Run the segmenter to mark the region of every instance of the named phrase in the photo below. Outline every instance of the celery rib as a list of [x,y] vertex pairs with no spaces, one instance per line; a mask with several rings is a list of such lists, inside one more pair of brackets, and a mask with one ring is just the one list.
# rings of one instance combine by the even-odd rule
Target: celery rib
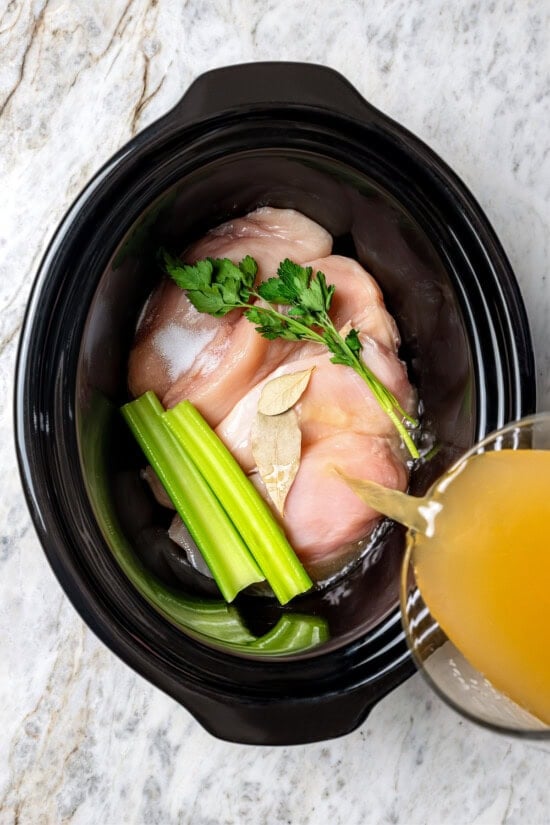
[[[170,592],[168,588],[153,581],[148,581],[148,594],[156,606],[173,622],[180,626],[201,634],[209,638],[230,643],[237,646],[254,643],[258,640],[245,626],[235,606],[229,605],[225,602],[219,601],[209,601],[202,599]],[[308,644],[309,636],[301,634],[297,644]]]
[[139,398],[123,406],[122,413],[147,458],[164,486],[174,505],[204,557],[225,599],[231,602],[242,589],[265,578],[234,525],[186,449],[166,425],[163,418],[164,409],[153,392],[148,392]]
[[319,645],[328,640],[329,636],[328,627],[326,621],[319,617],[296,614],[284,614],[269,632],[249,643],[248,649],[272,654],[283,653],[305,650]]
[[192,459],[201,468],[213,491],[221,502],[281,604],[285,604],[297,595],[305,592],[312,587],[312,582],[289,543],[267,504],[246,476],[236,460],[200,414],[189,401],[183,401],[165,413],[163,417],[180,444],[184,444]]

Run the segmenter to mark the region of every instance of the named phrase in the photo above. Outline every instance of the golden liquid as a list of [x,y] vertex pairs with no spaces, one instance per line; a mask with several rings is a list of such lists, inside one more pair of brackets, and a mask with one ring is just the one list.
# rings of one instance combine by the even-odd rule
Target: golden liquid
[[449,480],[441,482],[429,497],[443,505],[434,522],[434,535],[430,538],[417,534],[414,540],[413,561],[419,589],[431,613],[456,647],[493,685],[544,722],[550,725],[550,452],[533,450],[501,450],[477,455],[466,461],[461,471]]

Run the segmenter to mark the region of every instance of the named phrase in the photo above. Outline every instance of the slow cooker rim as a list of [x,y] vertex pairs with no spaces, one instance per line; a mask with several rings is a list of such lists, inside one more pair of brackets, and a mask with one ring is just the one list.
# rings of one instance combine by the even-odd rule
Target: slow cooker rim
[[[47,531],[43,530],[40,503],[32,483],[31,471],[28,465],[28,457],[26,453],[24,431],[24,410],[22,406],[24,402],[24,379],[26,364],[25,351],[28,356],[28,337],[31,332],[41,291],[47,279],[52,257],[56,256],[56,245],[64,242],[66,236],[78,231],[78,220],[81,216],[81,212],[88,198],[92,198],[96,189],[107,176],[116,171],[122,161],[127,163],[139,152],[148,148],[151,140],[160,140],[154,124],[113,157],[96,175],[67,213],[51,243],[39,268],[33,289],[32,297],[29,303],[21,336],[18,357],[16,392],[16,428],[17,450],[21,473],[24,481],[25,491],[34,520],[37,525],[45,551],[59,579],[63,582],[59,570],[52,563],[52,558],[58,559],[55,552],[47,549],[48,538]],[[514,291],[514,284],[516,288],[516,304],[519,297],[519,305],[521,310],[521,302],[517,285],[513,279],[511,270],[495,237],[491,238],[492,231],[483,215],[481,221],[488,224],[482,227],[488,235],[485,240],[494,241],[492,253],[500,257],[499,265],[508,269],[506,284],[509,293]],[[529,398],[528,385],[526,378],[523,382],[523,393],[527,392],[527,402],[523,397],[517,398],[519,383],[516,392],[514,414],[533,403],[534,395]],[[166,130],[164,126],[166,140],[170,140],[176,137],[181,138],[181,133],[186,131],[189,127],[179,127]],[[214,122],[220,122],[217,116],[194,124],[192,129],[199,129],[210,130]],[[290,107],[292,111],[299,111],[303,113],[307,110],[316,111],[316,107],[297,107]],[[480,216],[476,211],[481,212],[475,203],[473,219],[479,223]],[[257,111],[267,112],[269,107],[255,107]],[[143,672],[142,662],[137,666],[133,663],[137,670]],[[303,661],[295,663],[297,667],[303,667]],[[113,649],[112,641],[105,642]],[[82,615],[82,604],[77,608]],[[93,626],[94,622],[90,622],[89,617],[85,619]],[[437,159],[442,168],[445,173],[442,162]],[[357,649],[357,645],[353,644],[349,647]],[[151,681],[158,683],[158,679],[152,678]],[[342,115],[336,115],[338,119],[342,120]],[[105,641],[102,633],[97,634]],[[326,111],[322,111],[323,117],[327,115]],[[529,360],[528,352],[525,361]],[[272,663],[266,663],[268,668]],[[513,281],[509,283],[511,275]],[[255,659],[255,666],[259,660]],[[285,666],[291,662],[284,662]],[[322,659],[322,654],[317,659]],[[465,189],[465,195],[469,194]],[[69,592],[65,585],[65,591]],[[228,655],[224,653],[224,658]],[[358,682],[354,686],[362,683]],[[273,113],[272,109],[268,110]]]

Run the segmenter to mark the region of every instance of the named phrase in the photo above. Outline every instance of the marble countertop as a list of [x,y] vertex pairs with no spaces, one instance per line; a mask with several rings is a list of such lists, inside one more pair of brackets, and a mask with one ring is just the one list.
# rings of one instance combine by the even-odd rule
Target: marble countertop
[[536,351],[540,408],[550,405],[550,144],[550,4],[539,0],[467,2],[463,0],[341,0],[337,3],[281,0],[0,0],[0,399],[0,462],[4,483],[0,499],[0,825],[122,823],[211,825],[413,823],[476,825],[548,822],[550,806],[550,741],[525,743],[481,730],[452,713],[416,675],[380,703],[360,729],[340,740],[291,748],[245,747],[214,740],[186,711],[127,668],[92,635],[64,596],[40,549],[21,493],[12,441],[13,372],[18,336],[33,274],[48,241],[69,204],[97,168],[126,141],[173,105],[196,75],[217,65],[280,58],[324,63],[341,71],[368,100],[415,132],[447,160],[477,196],[503,242],[523,291]]

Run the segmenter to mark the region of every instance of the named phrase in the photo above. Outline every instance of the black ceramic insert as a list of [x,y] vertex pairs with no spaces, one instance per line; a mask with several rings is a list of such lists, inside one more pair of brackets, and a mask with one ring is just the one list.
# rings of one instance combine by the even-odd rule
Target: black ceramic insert
[[[139,310],[159,275],[154,253],[161,244],[176,252],[211,226],[261,205],[297,208],[326,227],[335,236],[335,250],[355,255],[378,280],[403,337],[403,354],[424,407],[424,429],[440,446],[436,459],[413,472],[412,490],[421,493],[460,452],[494,428],[535,410],[533,357],[527,322],[518,287],[498,240],[476,202],[447,166],[414,136],[367,104],[339,74],[318,65],[276,63],[236,66],[203,74],[170,113],[128,143],[95,177],[68,212],[41,263],[26,316],[19,352],[15,406],[18,458],[29,507],[47,557],[69,597],[86,622],[111,649],[141,674],[182,703],[215,735],[237,742],[291,744],[339,736],[358,726],[379,699],[413,672],[401,629],[397,603],[397,583],[403,543],[399,528],[387,528],[374,551],[322,595],[300,599],[300,609],[326,613],[334,639],[319,650],[289,658],[253,658],[190,636],[169,623],[140,596],[116,565],[109,545],[114,539],[105,512],[114,513],[121,537],[134,542],[127,505],[141,506],[133,494],[137,455],[116,414],[98,418],[95,398],[103,398],[114,411],[127,397],[125,366]],[[92,460],[99,448],[109,457],[101,472]],[[162,557],[158,575],[173,575]]]

